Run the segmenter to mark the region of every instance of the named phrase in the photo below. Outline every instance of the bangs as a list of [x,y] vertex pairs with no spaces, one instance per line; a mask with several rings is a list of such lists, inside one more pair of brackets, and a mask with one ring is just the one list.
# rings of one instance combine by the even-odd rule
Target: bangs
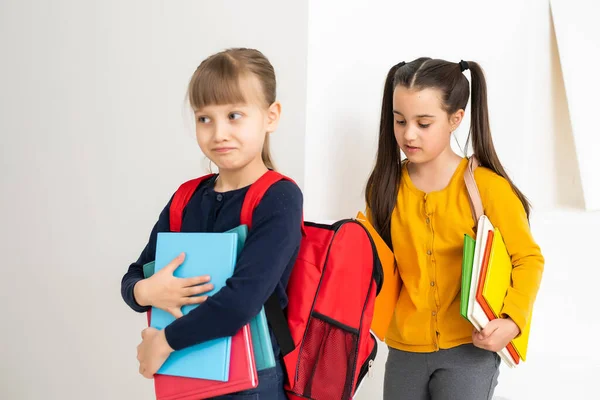
[[228,104],[245,103],[246,101],[240,86],[240,78],[242,74],[238,62],[225,54],[219,54],[219,55],[207,60],[200,65],[192,77],[188,88],[190,105],[195,110],[211,105],[221,105]]

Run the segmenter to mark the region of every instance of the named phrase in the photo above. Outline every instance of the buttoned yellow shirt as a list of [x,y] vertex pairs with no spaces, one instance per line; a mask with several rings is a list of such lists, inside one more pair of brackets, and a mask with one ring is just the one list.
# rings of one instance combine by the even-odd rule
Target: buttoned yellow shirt
[[[463,245],[465,232],[475,239],[475,226],[463,177],[468,164],[466,157],[461,162],[447,187],[443,190],[427,193],[415,188],[404,164],[396,205],[391,219],[391,233],[393,249],[403,283],[392,322],[386,337],[386,343],[392,348],[415,352],[430,352],[472,342],[472,325],[460,315],[460,301]],[[532,237],[524,208],[506,179],[483,167],[475,169],[475,179],[481,195],[485,215],[490,219],[491,223],[501,231],[513,264],[512,285],[505,299],[503,314],[511,317],[522,331],[531,311],[540,284],[544,263],[540,249]]]

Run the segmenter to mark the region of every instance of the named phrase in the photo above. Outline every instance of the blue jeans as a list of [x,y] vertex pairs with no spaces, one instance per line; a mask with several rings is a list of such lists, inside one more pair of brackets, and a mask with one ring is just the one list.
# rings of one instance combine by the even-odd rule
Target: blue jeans
[[279,357],[276,357],[276,367],[258,372],[258,385],[256,388],[232,394],[217,397],[212,400],[288,400],[283,389],[284,381],[284,374],[282,364],[282,362]]

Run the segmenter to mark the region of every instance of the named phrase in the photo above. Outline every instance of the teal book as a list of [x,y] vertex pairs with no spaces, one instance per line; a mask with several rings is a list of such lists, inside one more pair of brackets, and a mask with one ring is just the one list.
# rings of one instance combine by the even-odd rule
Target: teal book
[[468,320],[468,307],[472,273],[476,241],[465,233],[464,240],[462,268],[461,295],[460,312],[463,317]]
[[152,261],[148,263],[143,265],[143,270],[144,278],[148,278],[152,276],[154,274],[155,262],[156,261]]
[[[265,312],[263,307],[258,315],[250,321],[251,332],[254,354],[257,371],[261,371],[275,366],[275,360],[270,333]],[[247,225],[241,225],[227,232],[235,232],[238,236],[238,256],[243,248],[248,232]]]
[[250,323],[252,340],[257,371],[261,371],[267,369],[275,367],[275,359],[268,325],[264,308],[260,312]]
[[[238,235],[234,233],[200,233],[162,232],[158,233],[156,250],[155,273],[163,268],[182,252],[186,254],[185,261],[174,271],[174,276],[181,278],[193,277],[203,275],[210,275],[214,289],[206,294],[210,296],[225,286],[227,280],[233,275],[238,253]],[[229,378],[231,351],[231,337],[225,337],[209,341],[173,352],[158,371],[159,374],[203,379],[226,382]],[[151,314],[151,326],[157,329],[163,329],[176,319],[171,314],[161,309],[153,307]],[[184,305],[181,310],[185,316],[199,305]]]

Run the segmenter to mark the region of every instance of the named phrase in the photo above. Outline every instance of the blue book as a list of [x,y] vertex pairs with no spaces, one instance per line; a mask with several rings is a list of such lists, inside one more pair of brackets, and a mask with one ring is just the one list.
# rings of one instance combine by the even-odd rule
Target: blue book
[[[258,315],[252,319],[250,323],[252,340],[256,367],[257,371],[261,371],[275,366],[275,360],[270,333],[268,326],[265,312],[263,307]],[[238,234],[238,243],[237,247],[238,251],[238,256],[243,248],[248,232],[247,225],[241,225],[227,232],[233,232]]]
[[[154,268],[157,273],[182,252],[186,253],[185,261],[174,271],[174,276],[182,278],[204,275],[210,275],[214,290],[206,294],[214,294],[225,286],[226,280],[232,276],[237,258],[238,235],[234,233],[200,233],[160,232],[157,237],[156,258]],[[231,337],[226,337],[213,340],[173,352],[159,370],[158,374],[222,381],[228,381],[231,355]],[[151,315],[151,326],[157,329],[163,329],[176,319],[171,314],[161,309],[153,307]],[[185,316],[198,305],[187,305],[182,307],[182,312]]]

